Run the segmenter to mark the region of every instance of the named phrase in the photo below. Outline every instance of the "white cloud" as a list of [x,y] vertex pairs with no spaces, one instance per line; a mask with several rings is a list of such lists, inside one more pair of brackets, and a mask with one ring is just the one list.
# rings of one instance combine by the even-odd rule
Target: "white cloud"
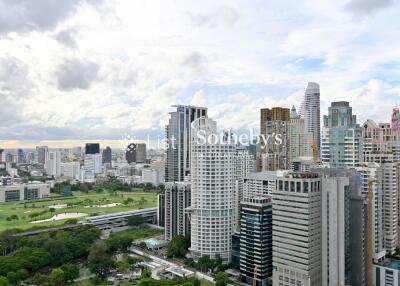
[[[244,128],[248,125],[258,127],[259,109],[265,107],[299,105],[308,81],[317,81],[321,84],[323,114],[330,101],[346,99],[350,101],[360,118],[375,115],[378,121],[389,120],[391,106],[399,100],[400,82],[394,68],[388,68],[393,62],[400,62],[400,40],[394,37],[400,25],[397,20],[396,5],[387,5],[381,10],[373,0],[363,4],[373,8],[356,7],[360,0],[323,1],[317,2],[308,0],[299,5],[297,1],[200,1],[140,1],[104,0],[100,8],[94,1],[70,0],[54,8],[54,0],[47,0],[30,10],[31,1],[19,0],[13,2],[0,1],[0,32],[3,36],[0,40],[0,98],[7,106],[0,115],[0,119],[8,123],[8,128],[0,128],[0,137],[11,139],[49,138],[82,138],[88,134],[120,139],[121,134],[128,131],[140,134],[148,130],[162,134],[171,104],[191,104],[207,106],[221,127]],[[360,10],[379,9],[372,21],[367,17],[357,22],[343,7],[351,5]],[[313,59],[319,60],[322,64],[313,71]],[[10,19],[7,10],[16,12],[16,19]]]

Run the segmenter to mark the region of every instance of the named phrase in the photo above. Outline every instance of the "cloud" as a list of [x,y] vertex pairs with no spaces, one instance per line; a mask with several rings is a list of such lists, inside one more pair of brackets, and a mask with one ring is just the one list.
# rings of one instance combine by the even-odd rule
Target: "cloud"
[[58,88],[61,90],[67,91],[75,89],[87,89],[91,86],[92,81],[96,79],[99,68],[99,66],[95,63],[78,59],[70,59],[65,61],[65,62],[58,66],[57,72],[57,76]]
[[78,4],[82,2],[81,0],[42,0],[38,1],[26,0],[4,0],[0,2],[0,33],[19,32],[27,32],[35,30],[51,30],[55,28],[59,22],[63,21],[73,13],[77,8]]
[[57,41],[66,46],[73,49],[77,49],[78,47],[78,45],[75,39],[76,30],[74,29],[68,29],[60,31],[54,35],[54,37]]
[[213,28],[220,27],[226,27],[226,26],[230,27],[234,25],[238,21],[239,17],[238,13],[232,7],[226,6],[220,6],[208,12],[199,12],[195,13],[191,12],[188,13],[190,18],[193,23],[201,27]]
[[191,101],[190,104],[190,105],[197,106],[204,106],[205,101],[204,98],[204,94],[203,90],[198,90],[193,96]]
[[351,0],[345,5],[345,9],[353,13],[361,15],[364,14],[370,14],[379,10],[389,7],[393,5],[398,1],[394,0]]

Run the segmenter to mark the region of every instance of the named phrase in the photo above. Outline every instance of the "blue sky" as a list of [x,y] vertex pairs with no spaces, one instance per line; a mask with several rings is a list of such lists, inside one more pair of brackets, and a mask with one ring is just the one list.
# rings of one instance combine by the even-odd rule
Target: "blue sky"
[[398,20],[400,5],[396,0],[384,0],[292,1],[215,1],[93,0],[44,0],[35,2],[27,0],[0,1],[0,141],[7,147],[29,142],[32,146],[46,140],[76,142],[87,139],[118,140],[127,134],[140,139],[162,135],[171,104],[193,104],[207,106],[210,114],[222,128],[242,129],[259,125],[259,108],[300,105],[308,80],[320,83],[322,115],[326,113],[331,100],[349,100],[361,123],[368,118],[381,122],[389,121],[392,107],[400,102],[400,24]]

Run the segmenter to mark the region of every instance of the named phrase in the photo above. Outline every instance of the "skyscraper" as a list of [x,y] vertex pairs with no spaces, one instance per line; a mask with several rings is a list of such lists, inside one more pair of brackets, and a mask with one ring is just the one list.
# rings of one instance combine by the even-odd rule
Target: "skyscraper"
[[177,235],[188,235],[190,232],[190,225],[189,218],[186,212],[186,208],[190,206],[191,193],[190,190],[190,183],[186,182],[167,182],[165,185],[165,239],[170,240]]
[[268,279],[272,278],[272,206],[271,197],[260,197],[244,198],[240,205],[240,269],[242,282],[253,285],[253,279],[255,278],[255,285],[260,286],[266,286]]
[[356,120],[356,115],[352,115],[352,107],[350,107],[348,102],[340,101],[342,102],[332,102],[329,108],[329,114],[324,116],[324,125],[322,133],[322,153],[321,151],[322,162],[325,166],[336,167],[355,167],[359,165],[362,153],[362,130]]
[[201,117],[207,117],[207,108],[191,106],[175,105],[176,111],[170,112],[170,118],[165,130],[167,143],[165,171],[165,181],[168,182],[185,181],[190,174],[191,166],[191,123]]
[[391,121],[391,128],[396,130],[400,130],[400,112],[398,107],[394,107],[393,110]]
[[86,143],[85,148],[85,154],[96,154],[100,153],[100,144],[98,143]]
[[363,125],[363,162],[374,162],[380,165],[382,172],[382,216],[384,247],[388,252],[393,252],[397,246],[398,242],[398,219],[399,189],[400,181],[399,174],[400,164],[399,157],[400,157],[398,145],[400,140],[398,131],[392,129],[389,123],[383,123],[377,124],[371,120],[367,120]]
[[49,175],[57,177],[61,176],[61,152],[59,151],[52,151],[46,153],[45,163],[45,167],[47,175]]
[[372,227],[372,231],[371,235],[373,240],[373,245],[372,256],[375,262],[381,261],[386,255],[386,250],[384,249],[383,236],[383,218],[382,201],[383,197],[382,190],[382,171],[380,165],[377,163],[362,163],[360,167],[357,167],[357,170],[360,176],[362,189],[362,193],[365,198],[368,198],[369,189],[371,188],[373,201],[372,205],[373,207],[371,216],[373,219]]
[[313,139],[314,133],[306,131],[304,119],[299,116],[296,111],[295,107],[293,106],[290,113],[290,116],[288,132],[288,136],[290,144],[289,159],[290,163],[293,164],[293,161],[302,158],[311,158],[313,155]]
[[127,147],[125,156],[128,163],[145,163],[146,161],[146,144],[144,143],[130,143]]
[[25,155],[23,149],[18,149],[17,152],[17,162],[20,164],[22,164],[26,162],[25,157]]
[[322,285],[322,254],[321,249],[322,245],[321,226],[321,181],[317,173],[292,173],[282,177],[278,177],[276,189],[273,194],[273,286],[278,286],[282,285],[286,286],[293,285],[303,286]]
[[190,209],[191,217],[191,245],[190,250],[195,259],[207,254],[214,259],[218,254],[224,261],[229,261],[231,257],[232,243],[232,236],[235,224],[236,203],[235,196],[235,168],[234,170],[236,148],[233,142],[213,142],[213,140],[206,140],[206,142],[201,142],[197,136],[199,131],[206,138],[215,137],[221,138],[216,133],[216,122],[208,118],[201,118],[193,122],[192,138],[191,149],[191,205]]
[[37,145],[36,150],[38,154],[38,163],[43,164],[44,166],[46,158],[46,154],[48,151],[48,147],[46,146],[38,146]]
[[102,163],[105,164],[111,164],[112,158],[112,151],[110,147],[108,146],[103,150],[102,157]]
[[271,109],[265,108],[260,110],[260,126],[261,146],[261,165],[263,171],[286,170],[290,168],[289,155],[290,146],[288,138],[288,128],[290,116],[290,110],[286,108],[276,107]]
[[136,146],[136,163],[145,163],[146,161],[146,144],[144,143],[137,143]]
[[[236,151],[235,158],[235,162],[236,190],[235,196],[236,200],[236,204],[238,207],[243,198],[243,191],[244,179],[253,169],[255,162],[254,158],[249,152],[247,148],[243,146],[237,146]],[[237,213],[235,214],[236,218],[236,229],[240,228],[239,218],[240,220],[239,208],[237,208]]]
[[305,126],[306,132],[310,132],[314,134],[314,140],[316,141],[319,151],[321,143],[320,110],[320,93],[319,84],[313,82],[309,82],[306,89],[304,98],[301,107],[300,115],[302,119],[304,119]]

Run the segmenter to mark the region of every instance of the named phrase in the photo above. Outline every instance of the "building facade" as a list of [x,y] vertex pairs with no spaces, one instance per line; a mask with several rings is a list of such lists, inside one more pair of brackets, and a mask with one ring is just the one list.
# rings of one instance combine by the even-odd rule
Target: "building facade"
[[340,101],[342,102],[332,102],[329,108],[329,114],[324,116],[324,126],[322,131],[321,156],[323,165],[331,167],[354,167],[358,166],[361,160],[362,150],[362,130],[356,121],[356,116],[352,114],[352,107],[350,107],[348,102]]
[[240,263],[241,281],[247,284],[261,286],[266,286],[272,277],[272,204],[271,197],[253,197],[251,198],[244,198],[240,205]]
[[273,194],[273,286],[313,286],[322,285],[322,256],[321,245],[322,241],[321,230],[321,181],[317,173],[292,173],[288,175],[277,178],[277,187]]
[[305,124],[305,131],[308,132],[313,133],[313,139],[317,144],[319,150],[320,150],[321,142],[320,105],[320,91],[319,84],[313,82],[309,82],[306,89],[305,94],[303,101],[301,105],[300,115],[303,120]]
[[290,166],[289,156],[290,146],[288,135],[288,128],[290,116],[290,110],[286,108],[276,107],[271,109],[265,108],[260,110],[260,123],[261,151],[261,161],[262,171],[287,170]]
[[165,237],[166,240],[171,240],[177,235],[189,235],[190,231],[190,224],[189,217],[186,210],[190,205],[191,196],[191,192],[190,183],[186,182],[167,182],[165,185]]
[[191,167],[191,123],[197,119],[203,117],[207,117],[207,108],[191,106],[175,105],[176,111],[171,112],[169,122],[165,129],[167,145],[165,171],[165,182],[181,182],[189,179]]
[[28,200],[32,200],[45,198],[49,197],[50,191],[50,185],[43,183],[39,184],[35,183],[31,183],[29,184],[24,184],[12,185],[0,186],[0,203],[17,201]]
[[[313,158],[313,147],[314,133],[306,131],[305,120],[299,116],[296,111],[295,107],[293,105],[290,115],[289,125],[288,132],[288,136],[290,144],[289,160],[291,164],[291,167],[293,167],[293,162],[302,158]],[[318,145],[315,147],[318,148]]]
[[190,250],[195,259],[207,254],[213,259],[219,256],[225,261],[229,261],[231,257],[232,245],[232,236],[235,225],[236,202],[235,197],[235,167],[234,169],[236,149],[234,143],[222,142],[200,142],[196,136],[200,132],[207,138],[216,134],[216,122],[208,118],[202,118],[194,122],[193,127],[191,163],[191,205],[190,209],[191,219],[191,245]]
[[377,124],[371,120],[367,120],[363,125],[363,162],[379,163],[382,173],[382,217],[384,248],[390,252],[394,251],[398,244],[398,229],[400,178],[399,179],[400,160],[399,147],[400,141],[399,132],[391,127],[390,123],[383,123]]
[[45,166],[46,174],[52,176],[57,177],[61,176],[61,152],[57,151],[46,152]]

